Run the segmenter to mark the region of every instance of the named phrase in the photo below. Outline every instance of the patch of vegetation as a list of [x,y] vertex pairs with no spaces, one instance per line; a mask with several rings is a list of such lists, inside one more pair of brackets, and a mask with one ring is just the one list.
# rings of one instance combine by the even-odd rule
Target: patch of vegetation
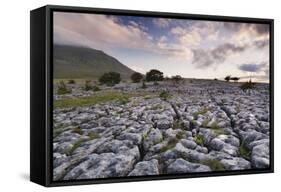
[[164,91],[160,92],[159,96],[161,99],[166,100],[171,97],[170,93],[167,91]]
[[198,111],[193,113],[192,116],[193,114],[194,119],[197,119],[199,117],[197,116],[201,114],[202,116],[204,114],[209,110],[208,107],[204,107]]
[[178,139],[177,138],[173,138],[169,140],[167,144],[168,145],[163,146],[160,151],[160,152],[164,152],[175,147],[178,142]]
[[54,108],[63,108],[70,107],[85,106],[100,103],[117,100],[117,102],[120,98],[122,100],[125,98],[123,97],[130,98],[130,97],[143,96],[147,94],[143,92],[142,92],[120,93],[122,92],[109,91],[111,92],[99,92],[99,94],[87,97],[71,98],[67,98],[58,100],[54,100]]
[[217,121],[215,121],[211,123],[211,127],[209,128],[214,129],[219,129],[217,123]]
[[128,97],[124,96],[119,98],[118,97],[118,102],[122,105],[124,105],[130,102],[130,99]]
[[244,91],[250,89],[254,89],[255,88],[255,84],[253,83],[252,83],[251,79],[250,81],[244,83],[239,87]]
[[179,131],[180,132],[177,132],[176,137],[179,141],[180,140],[183,138],[184,134],[184,132],[183,131]]
[[239,147],[239,155],[244,158],[247,159],[251,158],[250,157],[250,152],[246,147],[244,141],[242,141]]
[[100,138],[100,135],[99,134],[92,131],[91,130],[88,134],[88,135],[90,138],[90,140],[96,139]]
[[109,73],[105,73],[99,78],[99,82],[102,84],[106,84],[108,86],[114,86],[114,85],[119,83],[121,81],[121,77],[120,73],[114,72],[107,72]]
[[76,133],[82,135],[83,133],[82,129],[79,127],[75,127],[77,128],[72,129],[72,133]]
[[67,94],[71,93],[71,89],[68,89],[65,83],[63,82],[65,81],[60,81],[57,85],[57,93],[58,95]]
[[194,142],[198,145],[202,146],[203,144],[203,137],[201,135],[197,134],[194,136]]
[[67,156],[73,155],[71,154],[80,146],[85,142],[89,140],[87,139],[82,138],[80,139],[79,139],[74,143],[72,147],[68,148],[64,151]]
[[160,137],[158,137],[158,138],[154,140],[153,144],[155,145],[160,143],[164,140]]
[[85,82],[84,89],[86,91],[92,90],[93,88],[93,87],[90,80],[86,80]]
[[180,120],[177,119],[173,121],[173,123],[172,128],[175,129],[183,129],[184,127],[184,123]]
[[183,82],[183,78],[179,75],[175,75],[177,76],[172,76],[171,79],[175,85],[177,85]]
[[222,163],[218,160],[212,159],[208,159],[210,160],[205,160],[200,162],[200,163],[210,167],[211,170],[214,171],[221,171],[225,170],[225,168]]
[[68,79],[68,84],[75,84],[76,83],[75,80],[71,79],[69,81]]
[[94,92],[100,91],[101,90],[100,87],[96,86],[95,84],[92,89]]
[[146,132],[142,134],[142,139],[145,140],[148,138],[148,133]]
[[143,75],[140,73],[136,72],[131,75],[131,79],[133,83],[138,83],[143,79]]

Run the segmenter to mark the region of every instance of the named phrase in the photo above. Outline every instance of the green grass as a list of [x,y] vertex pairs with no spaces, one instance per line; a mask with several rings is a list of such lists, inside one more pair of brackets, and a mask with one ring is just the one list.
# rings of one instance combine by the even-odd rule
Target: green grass
[[209,166],[212,171],[221,171],[225,170],[225,168],[221,162],[217,160],[213,159],[208,159],[210,160],[206,160],[199,162],[202,164]]
[[183,129],[184,127],[184,125],[182,121],[180,120],[174,120],[173,123],[172,128],[175,129]]
[[214,129],[219,129],[216,121],[215,120],[212,124],[211,122],[211,129],[216,130]]
[[203,143],[203,137],[201,135],[197,134],[196,134],[194,138],[194,142],[198,145],[201,145],[202,147]]
[[94,96],[75,98],[67,98],[59,100],[55,100],[53,104],[54,104],[54,108],[65,108],[70,107],[85,106],[100,103],[117,100],[121,102],[126,100],[130,98],[131,97],[141,96],[147,94],[142,92],[131,93],[113,92],[109,91],[111,92],[99,92],[99,94],[93,95]]
[[247,159],[251,158],[250,157],[250,152],[246,147],[244,141],[242,141],[239,147],[239,155],[244,158]]
[[162,91],[161,93],[160,91],[159,97],[164,100],[166,100],[171,97],[171,94],[167,91]]

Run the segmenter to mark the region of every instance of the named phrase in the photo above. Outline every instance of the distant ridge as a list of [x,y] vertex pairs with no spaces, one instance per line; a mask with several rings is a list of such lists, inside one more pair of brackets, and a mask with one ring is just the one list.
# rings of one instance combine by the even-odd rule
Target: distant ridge
[[53,75],[54,73],[54,78],[59,79],[59,78],[64,79],[73,79],[77,78],[86,79],[96,79],[100,77],[103,73],[112,71],[120,73],[123,79],[128,79],[134,71],[126,66],[120,62],[115,58],[107,54],[100,50],[84,47],[65,45],[54,45],[54,70]]

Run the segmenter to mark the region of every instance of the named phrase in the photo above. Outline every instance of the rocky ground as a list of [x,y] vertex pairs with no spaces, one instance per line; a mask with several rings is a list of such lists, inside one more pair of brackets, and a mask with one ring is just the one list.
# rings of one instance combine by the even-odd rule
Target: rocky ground
[[[258,84],[254,90],[242,91],[239,87],[239,83],[233,83],[210,81],[201,81],[197,80],[179,85],[162,83],[155,85],[151,84],[145,89],[146,95],[131,97],[127,102],[108,101],[80,107],[55,108],[53,114],[54,123],[53,136],[53,180],[89,179],[98,178],[170,174],[232,170],[241,170],[257,168],[267,168],[269,164],[269,134],[270,130],[269,121],[269,89],[268,84]],[[130,85],[121,84],[110,89],[123,92],[144,91],[139,84]],[[89,92],[83,92],[77,84],[72,94],[64,96],[54,96],[55,100],[67,98],[88,96],[95,93]],[[158,97],[162,90],[168,90],[170,94],[166,97]]]

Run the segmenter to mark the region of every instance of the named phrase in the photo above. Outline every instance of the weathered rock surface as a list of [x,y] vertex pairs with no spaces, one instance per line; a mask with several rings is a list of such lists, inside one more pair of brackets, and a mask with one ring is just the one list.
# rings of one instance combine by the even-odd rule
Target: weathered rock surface
[[[145,91],[147,95],[132,97],[126,102],[111,101],[80,107],[59,108],[54,110],[53,153],[54,180],[63,180],[134,176],[214,171],[219,170],[241,170],[255,168],[268,168],[270,164],[269,138],[270,134],[269,109],[269,90],[267,84],[257,84],[257,90],[242,92],[238,83],[215,82],[211,81],[199,81],[187,82],[178,86],[161,82],[157,85],[148,84],[145,90],[141,88],[141,84],[130,85],[125,83],[115,87],[104,87],[102,91],[112,90],[125,92],[129,91]],[[77,85],[72,85],[72,94],[54,96],[56,100],[70,98],[77,98],[94,95],[92,91],[85,92]],[[166,99],[159,98],[159,93],[164,90],[169,90],[173,95]]]

